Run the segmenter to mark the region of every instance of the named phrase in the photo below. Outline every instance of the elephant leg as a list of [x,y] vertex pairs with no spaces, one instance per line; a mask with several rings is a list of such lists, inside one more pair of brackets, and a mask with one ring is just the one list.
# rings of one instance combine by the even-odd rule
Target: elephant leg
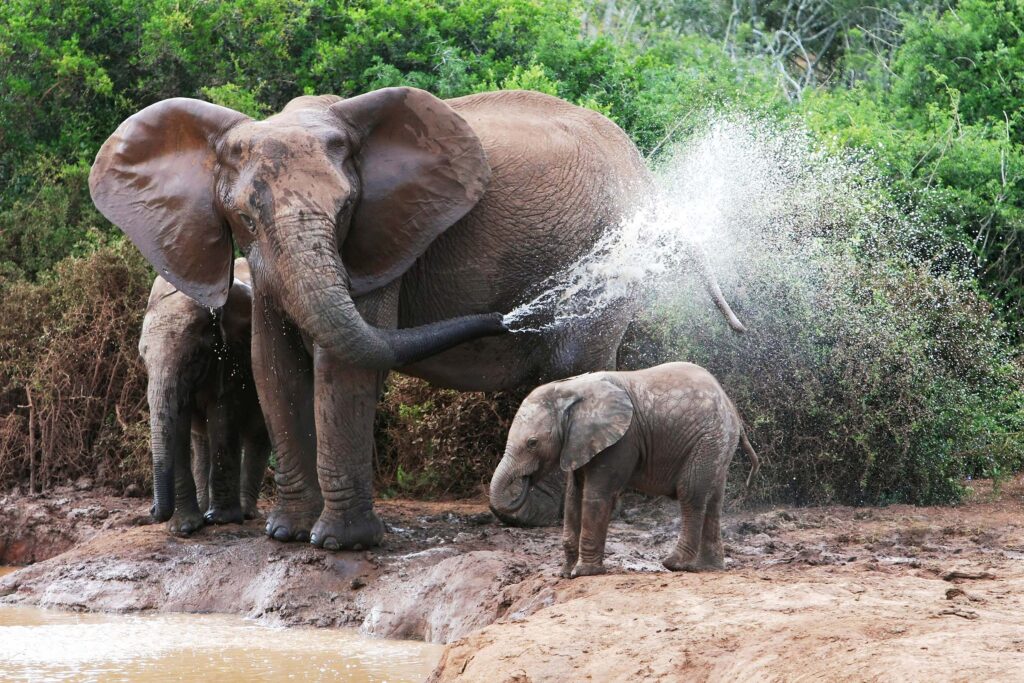
[[197,499],[196,484],[193,478],[192,459],[189,449],[178,449],[174,456],[175,506],[173,515],[167,523],[168,530],[175,534],[188,535],[200,529],[204,524],[204,518]]
[[207,522],[216,524],[239,523],[243,521],[239,490],[241,445],[239,435],[232,427],[228,408],[222,401],[208,411],[207,418],[211,460],[210,473],[210,506],[205,515]]
[[673,552],[663,561],[663,565],[672,571],[698,571],[702,568],[698,560],[706,514],[708,496],[698,487],[687,481],[679,485],[677,491],[682,517],[680,534]]
[[603,562],[607,531],[614,505],[615,495],[602,490],[596,491],[585,480],[581,497],[581,516],[579,550],[578,560],[571,574],[573,578],[583,576],[602,574],[606,572]]
[[247,519],[253,519],[257,517],[258,511],[257,505],[260,492],[262,488],[270,453],[270,442],[265,430],[259,429],[256,433],[243,436],[243,447],[241,485],[241,501],[243,517]]
[[[374,442],[373,426],[376,409],[386,376],[385,372],[353,367],[320,348],[316,348],[314,357],[316,430],[317,434],[317,470],[325,507],[311,533],[311,543],[329,550],[358,549],[379,545],[383,537],[384,525],[373,510],[373,464]],[[358,311],[368,323],[383,328],[394,328],[397,322],[398,282],[357,300]]]
[[562,543],[565,555],[565,561],[560,575],[565,578],[570,578],[579,557],[581,526],[582,486],[576,481],[577,477],[575,472],[566,475],[566,481]]
[[196,490],[199,509],[205,512],[209,507],[209,486],[210,460],[207,436],[204,425],[200,430],[194,426],[191,435],[192,461],[192,472]]
[[698,564],[704,569],[724,569],[724,551],[721,536],[721,515],[724,499],[724,482],[716,483],[715,488],[706,505],[704,521],[702,529],[700,549],[697,560]]
[[277,465],[274,476],[277,492],[276,505],[267,518],[266,534],[280,541],[306,541],[323,505],[316,474],[316,436],[313,406],[313,379],[312,364],[298,333],[269,302],[258,296],[253,303],[252,344],[253,372],[258,394],[270,439],[277,456]]

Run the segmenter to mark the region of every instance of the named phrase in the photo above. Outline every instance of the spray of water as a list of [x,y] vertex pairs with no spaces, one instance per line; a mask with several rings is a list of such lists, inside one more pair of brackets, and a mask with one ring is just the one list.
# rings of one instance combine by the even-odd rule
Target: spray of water
[[764,253],[783,246],[788,253],[804,252],[812,246],[808,226],[818,229],[829,222],[828,218],[844,210],[842,204],[861,199],[862,192],[852,192],[857,166],[851,159],[836,160],[812,149],[805,134],[795,129],[782,130],[748,119],[715,120],[658,165],[654,197],[633,215],[609,230],[589,252],[564,272],[545,281],[542,293],[505,315],[505,324],[514,331],[540,331],[565,325],[627,298],[640,297],[649,303],[667,295],[678,296],[681,288],[687,288],[693,296],[703,295],[687,277],[695,272],[693,256],[695,246],[708,254],[717,277],[738,286],[732,262],[739,258],[764,257]]
[[823,150],[803,128],[734,116],[712,118],[686,142],[664,157],[655,170],[655,192],[649,203],[608,232],[570,268],[545,282],[541,294],[506,314],[505,323],[512,331],[540,331],[572,324],[626,298],[641,298],[645,311],[682,298],[700,302],[705,311],[714,310],[698,281],[693,256],[695,246],[705,252],[728,300],[741,312],[751,307],[778,306],[780,313],[793,304],[778,297],[814,299],[826,279],[848,268],[835,262],[849,256],[850,250],[896,252],[904,259],[945,260],[944,269],[970,271],[965,252],[939,254],[949,246],[938,246],[935,232],[886,203],[863,158]]

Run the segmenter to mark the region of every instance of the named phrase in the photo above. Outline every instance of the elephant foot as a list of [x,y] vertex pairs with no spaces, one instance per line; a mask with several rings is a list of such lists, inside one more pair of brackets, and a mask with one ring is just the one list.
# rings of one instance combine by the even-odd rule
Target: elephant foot
[[286,542],[290,541],[305,542],[310,540],[310,532],[320,513],[320,506],[312,507],[286,506],[280,504],[268,515],[265,529],[267,535],[279,541]]
[[242,515],[245,520],[249,520],[256,519],[259,515],[258,508],[256,500],[242,502]]
[[701,572],[718,570],[724,568],[724,561],[719,564],[713,562],[701,561],[700,559],[692,557],[685,557],[673,553],[662,561],[663,566],[671,571],[678,572]]
[[188,536],[202,528],[205,523],[203,514],[198,509],[194,511],[182,512],[176,512],[167,523],[167,528],[169,532],[175,535]]
[[602,563],[581,563],[576,564],[576,565],[571,572],[570,578],[575,578],[583,576],[590,576],[599,575],[607,573],[607,570]]
[[214,507],[208,510],[204,516],[207,523],[214,524],[221,524],[242,523],[244,519],[242,508],[239,506],[232,506],[230,507]]
[[719,571],[725,569],[724,555],[718,554],[706,554],[702,553],[698,559],[698,565],[703,568],[704,571]]
[[313,528],[310,538],[312,544],[327,550],[359,550],[379,545],[384,536],[384,525],[372,509],[365,512],[342,514],[325,511]]

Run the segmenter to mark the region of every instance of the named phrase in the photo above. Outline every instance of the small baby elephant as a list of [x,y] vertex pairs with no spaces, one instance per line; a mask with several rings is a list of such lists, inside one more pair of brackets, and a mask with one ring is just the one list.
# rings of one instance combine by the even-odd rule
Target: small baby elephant
[[534,390],[521,404],[511,427],[505,453],[490,483],[491,508],[509,515],[525,500],[532,485],[558,466],[567,473],[563,542],[566,558],[562,573],[566,578],[604,573],[603,559],[607,529],[616,497],[627,488],[680,500],[683,521],[676,547],[662,563],[670,570],[698,571],[725,567],[719,526],[728,467],[739,442],[753,464],[747,483],[748,487],[759,466],[758,458],[745,435],[739,413],[714,377],[707,370],[690,363],[671,363],[633,372],[596,372],[546,384]]
[[231,523],[253,518],[270,451],[269,438],[256,393],[251,366],[251,281],[247,261],[238,258],[234,264],[234,279],[225,306],[214,311],[197,303],[158,276],[152,287],[138,348],[147,369],[153,467],[154,519],[168,522],[169,531],[188,535],[206,523]]

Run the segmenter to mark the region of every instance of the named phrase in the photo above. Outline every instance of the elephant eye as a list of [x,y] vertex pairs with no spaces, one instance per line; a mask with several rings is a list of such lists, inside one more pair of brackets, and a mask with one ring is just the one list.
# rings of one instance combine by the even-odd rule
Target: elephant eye
[[256,234],[256,227],[255,223],[251,217],[243,213],[239,214],[241,220],[246,227],[251,233]]
[[538,443],[538,439],[535,437],[531,437],[527,440],[526,444],[528,448],[532,449],[536,447]]

